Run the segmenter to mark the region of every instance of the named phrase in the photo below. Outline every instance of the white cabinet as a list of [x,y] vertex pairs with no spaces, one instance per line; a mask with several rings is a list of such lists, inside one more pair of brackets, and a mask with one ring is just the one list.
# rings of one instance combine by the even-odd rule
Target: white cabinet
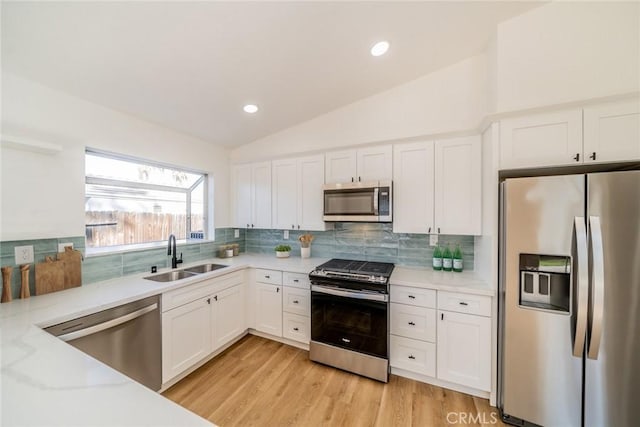
[[282,298],[281,285],[276,285],[258,282],[256,286],[255,329],[258,331],[270,334],[278,337],[282,337]]
[[479,136],[470,136],[443,140],[396,144],[394,148],[394,213],[393,232],[398,233],[432,233],[460,235],[481,235],[481,141]]
[[285,272],[283,275],[283,312],[283,337],[306,344],[310,343],[310,329],[311,325],[310,316],[311,295],[310,286],[308,275],[304,274]]
[[322,218],[323,211],[324,158],[323,154],[301,158],[285,159],[273,161],[272,198],[272,219],[273,227],[278,229],[325,230],[325,224]]
[[436,377],[436,346],[434,343],[392,335],[390,337],[390,362],[391,366],[431,377]]
[[304,316],[287,312],[283,312],[283,337],[288,339],[307,344],[309,344],[310,338],[310,316]]
[[434,227],[439,234],[470,235],[481,235],[481,213],[482,209],[481,200],[482,183],[481,166],[481,141],[479,136],[471,136],[438,141],[435,144],[435,164]]
[[310,291],[307,289],[302,289],[285,286],[283,289],[283,311],[304,316],[309,316],[310,310]]
[[584,163],[594,163],[635,160],[640,159],[640,100],[636,99],[618,102],[584,107]]
[[436,311],[430,308],[391,303],[390,307],[391,313],[390,319],[391,333],[395,335],[432,342],[436,342]]
[[211,330],[211,302],[209,297],[204,297],[168,311],[162,314],[162,344],[163,348],[162,367],[163,382],[167,382],[204,358],[212,352]]
[[[438,291],[437,359],[437,377],[442,380],[467,386],[478,390],[489,391],[491,387],[491,334],[490,297],[458,294]],[[467,313],[480,313],[484,315],[469,314]],[[449,309],[454,311],[441,310],[441,308]]]
[[612,102],[572,109],[504,119],[500,121],[500,169],[561,166],[636,160],[640,159],[640,100],[635,99]]
[[271,162],[261,162],[252,164],[238,165],[232,167],[233,218],[235,227],[258,228],[271,228]]
[[399,144],[394,145],[393,160],[393,199],[393,232],[398,233],[430,233],[433,228],[434,220],[434,173],[433,169],[434,161],[434,142],[430,141]]
[[220,348],[242,333],[246,330],[245,313],[245,299],[244,284],[240,284],[213,294],[212,309],[212,341],[214,350]]
[[579,108],[570,110],[558,111],[502,120],[500,124],[500,169],[506,169],[528,167],[537,167],[555,165],[573,165],[582,160],[582,112]]
[[325,181],[327,184],[334,183],[357,182],[385,180],[392,180],[392,145],[381,146],[369,147],[356,150],[349,150],[330,152],[325,155]]

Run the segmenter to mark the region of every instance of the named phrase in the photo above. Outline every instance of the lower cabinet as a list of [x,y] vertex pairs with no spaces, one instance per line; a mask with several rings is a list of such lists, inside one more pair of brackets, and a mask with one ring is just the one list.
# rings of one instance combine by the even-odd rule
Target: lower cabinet
[[256,287],[255,325],[255,330],[270,334],[278,337],[282,337],[282,296],[281,285],[275,285],[257,282]]
[[212,331],[212,339],[214,350],[221,347],[242,333],[246,330],[245,313],[245,298],[244,285],[237,285],[217,293],[213,296],[212,307],[213,324]]
[[310,340],[310,317],[286,312],[283,312],[282,316],[283,318],[283,337],[292,340],[308,344]]
[[162,370],[163,384],[181,373],[204,358],[212,352],[211,328],[211,310],[210,299],[205,297],[175,308],[162,314]]
[[437,377],[443,380],[460,384],[480,390],[490,390],[491,384],[490,374],[491,352],[491,319],[487,317],[446,311],[439,311],[437,350]]
[[403,369],[432,377],[436,376],[436,345],[433,343],[392,335],[390,337],[390,362],[391,366]]

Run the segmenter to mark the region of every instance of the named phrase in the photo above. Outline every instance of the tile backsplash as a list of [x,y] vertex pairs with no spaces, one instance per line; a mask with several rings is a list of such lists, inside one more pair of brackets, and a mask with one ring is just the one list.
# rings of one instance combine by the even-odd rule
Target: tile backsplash
[[[279,244],[287,244],[292,246],[292,256],[300,256],[299,235],[307,233],[312,234],[314,239],[311,245],[311,254],[316,257],[337,258],[390,262],[400,265],[430,267],[434,248],[429,245],[429,235],[393,233],[391,224],[375,223],[334,223],[334,229],[322,232],[289,231],[289,240],[285,240],[283,230],[274,230],[240,229],[239,238],[234,238],[234,228],[219,228],[215,230],[215,241],[200,242],[192,241],[178,246],[178,251],[182,252],[184,260],[189,263],[215,257],[219,246],[229,243],[239,243],[241,252],[273,254],[275,246]],[[142,249],[85,257],[82,265],[83,285],[150,270],[152,264],[164,269],[171,264],[165,247],[160,248]],[[14,250],[15,246],[34,245],[34,263],[44,262],[46,256],[55,256],[59,243],[73,242],[74,248],[86,253],[84,236],[58,238],[0,242],[0,266],[14,266],[11,283],[13,299],[20,297],[20,272],[15,263]],[[453,249],[458,243],[462,248],[465,270],[472,270],[474,263],[474,236],[457,236],[441,235],[438,240],[442,244],[451,244]],[[31,264],[29,280],[31,295],[35,294],[35,266]]]
[[[308,233],[313,235],[314,239],[311,245],[311,256],[328,257],[390,262],[400,265],[427,267],[431,267],[434,248],[429,245],[429,235],[400,233],[393,233],[392,224],[382,223],[336,223],[333,230],[321,232],[289,231],[289,240],[285,240],[283,230],[262,230],[250,229],[246,230],[246,251],[250,253],[273,253],[275,246],[279,244],[287,244],[292,247],[292,255],[299,256],[300,252],[299,235]],[[473,270],[474,262],[474,236],[439,235],[439,244],[450,244],[453,250],[458,243],[463,253],[463,259],[465,270]]]

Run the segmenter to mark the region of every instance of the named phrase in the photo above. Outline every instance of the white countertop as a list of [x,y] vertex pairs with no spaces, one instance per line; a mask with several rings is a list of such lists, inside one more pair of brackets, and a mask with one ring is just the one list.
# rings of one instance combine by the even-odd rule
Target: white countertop
[[391,286],[398,285],[408,286],[446,291],[459,292],[478,295],[495,296],[495,290],[488,284],[482,280],[473,272],[464,271],[459,273],[454,272],[436,271],[431,269],[396,266],[394,269],[390,280]]
[[[272,255],[244,254],[233,258],[204,260],[184,265],[179,268],[210,262],[229,265],[227,268],[169,283],[160,283],[143,279],[148,273],[143,273],[83,286],[59,292],[6,303],[0,305],[0,425],[9,426],[63,425],[174,426],[211,425],[208,421],[194,414],[45,332],[41,328],[191,284],[203,280],[249,267],[271,269],[308,274],[314,267],[328,260],[323,258],[302,259],[298,257],[279,259]],[[488,295],[493,295],[494,291],[471,273],[444,273],[396,266],[391,279],[392,285],[403,285]]]

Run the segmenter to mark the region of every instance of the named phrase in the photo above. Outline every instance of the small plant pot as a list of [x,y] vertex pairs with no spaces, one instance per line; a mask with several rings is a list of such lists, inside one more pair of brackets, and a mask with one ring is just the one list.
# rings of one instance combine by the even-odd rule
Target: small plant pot
[[277,258],[288,258],[290,255],[290,251],[276,251],[276,254]]
[[311,248],[309,247],[301,247],[301,258],[310,258],[311,254]]

